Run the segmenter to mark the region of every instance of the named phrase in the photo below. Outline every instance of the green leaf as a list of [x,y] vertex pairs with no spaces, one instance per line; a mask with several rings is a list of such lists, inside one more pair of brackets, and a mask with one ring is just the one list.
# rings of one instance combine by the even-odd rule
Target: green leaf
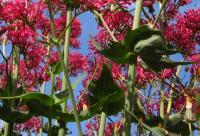
[[177,113],[172,115],[171,115],[167,118],[164,120],[164,127],[166,128],[171,127],[177,124],[182,121],[182,117],[181,113]]
[[123,92],[114,82],[110,71],[106,65],[104,65],[102,71],[102,72],[98,80],[94,81],[91,82],[89,86],[90,93],[88,97],[91,106],[90,108],[90,112],[96,113],[100,113],[103,111],[107,113],[107,115],[112,115],[117,113],[123,108],[124,100],[124,94]]
[[200,105],[200,95],[196,95],[195,98],[196,103],[199,105]]
[[124,43],[129,50],[134,51],[135,46],[138,42],[142,40],[147,39],[153,35],[155,34],[160,35],[161,35],[160,31],[150,29],[146,26],[142,26],[134,30],[129,30],[126,35],[125,38]]
[[49,106],[54,104],[54,99],[49,96],[48,95],[36,92],[30,92],[32,93],[27,93],[25,94],[12,97],[0,97],[0,99],[19,99],[21,98],[25,100],[36,100],[45,105]]
[[[61,90],[63,91],[58,91],[54,93],[54,94],[57,99],[55,99],[55,101],[56,105],[60,104],[67,100],[69,98],[69,94],[67,90]],[[85,76],[85,74],[81,75],[83,76],[76,77],[78,78],[72,83],[72,89],[74,90],[82,80]]]
[[167,55],[175,54],[181,51],[178,50],[170,49],[169,50],[165,44],[163,37],[160,35],[154,35],[156,34],[153,35],[147,39],[141,40],[135,45],[134,52],[141,55],[150,56]]
[[25,122],[30,119],[33,115],[31,113],[27,112],[17,111],[18,110],[14,111],[10,111],[4,103],[3,106],[0,107],[0,118],[5,121],[8,122],[13,122],[13,121],[17,123],[21,123]]
[[153,54],[151,53],[161,52],[165,49],[164,44],[164,42],[161,35],[153,35],[147,39],[141,40],[135,45],[134,52],[140,54],[149,53]]
[[[96,48],[97,50],[102,51],[102,46],[98,43],[97,43],[93,37],[91,36],[93,35],[89,35],[90,38],[92,43]],[[95,15],[95,14],[94,13],[94,15]]]
[[55,118],[59,115],[57,114],[62,111],[61,106],[59,105],[54,105],[56,104],[51,105],[47,105],[43,103],[41,103],[41,101],[31,99],[26,101],[26,105],[28,106],[29,110],[29,112],[35,115],[36,116],[43,116],[48,117]]
[[56,75],[60,74],[62,71],[62,67],[60,62],[57,62],[54,66],[53,64],[53,69],[52,73]]
[[[60,120],[68,122],[76,122],[75,117],[74,119],[74,114],[68,113],[59,113],[59,117],[58,115],[59,120]],[[82,115],[80,113],[79,117],[80,121],[83,121],[88,119],[92,117],[93,115],[94,117],[94,114],[90,114]]]
[[[190,135],[189,126],[188,128],[188,123],[181,121],[175,125],[165,129],[169,130],[168,131],[178,134],[182,136],[189,136]],[[192,130],[194,130],[194,126],[192,123]]]
[[166,136],[166,131],[162,128],[154,127],[150,129],[152,133],[156,135],[157,136]]
[[135,56],[133,52],[129,52],[126,48],[125,46],[120,43],[116,42],[112,42],[109,45],[108,44],[109,48],[102,50],[102,54],[106,57],[119,64],[122,64],[129,63],[129,62],[131,59],[132,58]]
[[166,57],[156,56],[158,57],[153,57],[153,56],[151,57],[141,56],[143,62],[140,63],[144,69],[150,69],[155,72],[159,72],[164,69],[167,68],[173,68],[179,65],[186,65],[194,63],[192,62],[177,62],[173,61]]
[[162,123],[163,120],[162,120],[160,116],[150,115],[145,115],[144,122],[146,124],[149,126],[153,127],[157,126],[161,123]]
[[197,124],[200,125],[200,114],[198,113],[195,114]]

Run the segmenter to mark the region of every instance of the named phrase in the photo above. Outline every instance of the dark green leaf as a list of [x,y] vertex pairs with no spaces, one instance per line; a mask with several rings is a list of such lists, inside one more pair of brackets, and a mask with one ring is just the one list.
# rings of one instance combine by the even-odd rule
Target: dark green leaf
[[56,104],[51,105],[47,105],[43,103],[40,103],[42,102],[37,100],[31,99],[27,100],[26,99],[26,104],[28,107],[30,112],[36,116],[42,116],[56,118],[62,110],[60,105],[54,105]]
[[[189,136],[190,134],[188,123],[181,121],[175,125],[165,129],[167,129],[167,130],[173,133],[180,134],[178,135],[185,136]],[[192,124],[192,128],[194,131],[194,127]]]
[[0,97],[0,99],[19,99],[21,98],[25,100],[36,100],[45,105],[48,105],[49,106],[54,104],[55,103],[53,98],[52,98],[49,96],[48,95],[36,92],[30,92],[32,93],[27,93],[25,94],[12,97]]
[[17,123],[21,123],[25,122],[30,119],[33,115],[32,114],[28,112],[16,111],[11,111],[6,107],[7,106],[3,104],[0,108],[0,118],[5,121],[8,122],[13,122],[13,121]]
[[165,136],[166,135],[166,131],[164,129],[156,127],[152,127],[154,128],[151,128],[151,132],[157,136]]
[[169,128],[167,127],[171,127],[177,124],[182,121],[182,115],[179,113],[175,113],[177,114],[174,114],[170,116],[166,119],[164,121],[164,127]]
[[124,99],[124,95],[122,91],[114,82],[110,71],[106,65],[104,65],[102,71],[102,72],[98,80],[94,81],[91,82],[89,86],[90,94],[88,97],[91,106],[90,107],[90,112],[95,113],[100,113],[103,111],[107,113],[107,115],[110,115],[118,113],[123,107]]
[[173,68],[179,65],[186,65],[194,63],[192,62],[177,62],[173,61],[166,57],[156,56],[158,57],[153,57],[153,56],[151,57],[141,56],[143,62],[141,62],[141,66],[142,65],[144,69],[148,68],[155,72],[159,72],[164,69],[167,68]]
[[56,75],[61,73],[62,71],[62,67],[60,62],[59,62],[54,65],[53,66],[53,72],[52,70],[53,74],[55,74]]
[[141,40],[135,45],[134,52],[140,54],[144,54],[144,52],[147,53],[149,52],[150,53],[162,52],[165,48],[164,46],[164,42],[162,36],[160,35],[153,35],[147,39]]
[[195,118],[196,116],[196,121],[198,124],[199,126],[200,124],[200,114],[198,113],[194,114],[196,115]]
[[168,49],[165,45],[163,37],[160,35],[153,35],[147,39],[142,40],[138,42],[135,46],[134,51],[135,53],[147,56],[152,56],[165,55],[169,55],[174,54],[180,52],[179,50]]
[[142,26],[134,30],[129,30],[126,35],[125,38],[124,43],[129,50],[134,51],[135,45],[140,41],[148,38],[155,34],[157,35],[161,35],[160,31],[150,29],[146,26]]
[[200,105],[200,95],[196,95],[195,98],[196,103],[199,105]]
[[125,46],[120,43],[115,42],[111,42],[108,46],[109,46],[109,48],[102,50],[102,54],[106,57],[119,64],[122,64],[129,63],[130,60],[135,56],[134,53],[128,51]]
[[[97,43],[93,37],[91,36],[93,35],[89,35],[90,38],[92,43],[96,48],[98,51],[102,51],[102,46],[98,43]],[[94,15],[95,15],[95,14],[94,13]]]
[[56,91],[54,94],[56,98],[61,99],[62,99],[69,96],[69,94],[67,90],[62,90],[60,91]]

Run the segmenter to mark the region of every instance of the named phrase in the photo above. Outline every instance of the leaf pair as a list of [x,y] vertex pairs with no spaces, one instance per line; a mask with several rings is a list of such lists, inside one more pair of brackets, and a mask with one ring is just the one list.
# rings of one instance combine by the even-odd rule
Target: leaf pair
[[165,56],[178,53],[180,51],[176,50],[168,49],[167,47],[160,31],[154,30],[149,29],[147,26],[142,26],[137,29],[128,31],[123,42],[112,42],[108,45],[109,47],[108,48],[101,51],[104,56],[114,61],[119,64],[127,64],[134,63],[134,60],[139,56],[142,60],[141,64],[144,69],[150,69],[155,72],[158,72],[165,68],[173,68],[177,66],[178,65],[184,65],[191,64],[191,62],[176,62],[171,60],[167,57]]

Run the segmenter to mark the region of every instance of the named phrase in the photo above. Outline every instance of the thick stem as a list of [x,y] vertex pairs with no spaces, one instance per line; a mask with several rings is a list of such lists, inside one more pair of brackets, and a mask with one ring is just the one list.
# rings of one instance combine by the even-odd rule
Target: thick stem
[[81,128],[79,116],[77,112],[76,105],[75,101],[72,87],[69,79],[68,74],[66,67],[66,65],[64,63],[62,53],[60,48],[57,44],[56,46],[58,51],[60,62],[64,72],[64,76],[65,76],[67,77],[66,82],[68,88],[69,94],[70,99],[71,99],[73,111],[74,116],[76,121],[79,134],[79,136],[82,136],[82,130]]
[[[69,92],[69,96],[71,100],[74,116],[76,121],[78,130],[79,136],[82,136],[82,131],[80,122],[78,112],[77,114],[77,110],[74,96],[72,87],[69,79],[68,72],[68,57],[69,53],[70,39],[71,28],[70,26],[66,32],[65,40],[64,51],[64,58],[63,58],[61,50],[59,46],[57,44],[56,46],[58,51],[60,62],[64,72],[63,83],[63,90],[67,90],[67,88]],[[71,22],[72,18],[72,11],[70,10],[68,10],[67,15],[67,25]],[[66,110],[66,104],[65,102],[62,106],[62,109],[64,113]],[[59,133],[59,136],[66,135],[62,133],[64,132],[63,131],[62,129]]]
[[50,116],[48,119],[48,136],[52,136],[52,121]]
[[[4,136],[8,136],[9,134],[9,123],[5,122],[4,123]],[[2,49],[3,55],[6,59],[6,42],[5,38],[6,40],[5,36],[2,44]]]
[[163,120],[164,118],[165,115],[164,114],[164,100],[165,102],[164,95],[164,83],[161,83],[160,97],[161,98],[160,105],[160,116]]
[[12,136],[13,127],[12,123],[9,123],[5,122],[4,125],[5,123],[4,128],[4,136]]
[[51,91],[50,95],[53,99],[53,97],[55,86],[54,82],[55,78],[54,74],[52,74],[51,79]]
[[[12,74],[12,92],[11,96],[15,96],[16,95],[17,83],[18,76],[19,62],[19,48],[15,46],[14,48],[13,57],[13,66],[14,66]],[[5,127],[4,136],[11,136],[13,132],[14,123],[12,122],[7,123],[9,122],[5,123]],[[11,111],[15,109],[15,100],[13,100],[15,99],[11,100],[11,104],[10,106],[11,110],[10,108]]]
[[[55,88],[54,81],[55,77],[53,73],[51,76],[51,90],[50,95],[53,99],[54,89]],[[48,117],[48,136],[51,136],[52,134],[52,122],[51,117]],[[51,114],[52,112],[52,107],[50,110]]]
[[192,123],[190,121],[188,125],[189,125],[190,136],[194,136],[194,134],[192,128]]
[[46,1],[48,8],[50,20],[51,27],[53,38],[56,38],[56,31],[54,23],[54,20],[53,13],[51,0],[46,0]]
[[[68,58],[70,41],[71,27],[70,22],[71,24],[72,16],[72,12],[70,11],[68,11],[67,14],[66,26],[69,26],[67,30],[66,31],[65,36],[64,51],[64,62],[66,67],[68,67]],[[67,83],[67,77],[65,76],[63,76],[62,82],[63,82],[62,86],[62,90],[68,91],[67,90],[67,86],[66,81]],[[59,131],[59,136],[63,136],[65,135],[65,131],[64,128],[61,128]],[[67,103],[65,102],[61,104],[62,110],[64,112],[66,112],[66,107]],[[68,74],[68,71],[67,72]]]
[[[133,111],[134,105],[134,101],[136,101],[135,94],[135,84],[136,68],[137,58],[135,58],[134,63],[129,64],[128,77],[128,90],[125,101],[125,107],[124,105],[125,110],[124,115],[125,118],[123,124],[124,122],[124,128],[122,134],[124,136],[130,136],[131,134],[131,126],[132,118],[130,114],[126,111]],[[135,29],[138,28],[140,23],[140,19],[142,7],[143,0],[137,0],[136,5],[135,13],[134,18],[133,27],[131,28]]]
[[[18,47],[14,47],[13,58],[13,64],[14,68],[13,72],[12,81],[13,88],[12,89],[12,96],[15,96],[16,95],[17,83],[18,76],[19,62],[19,48]],[[15,107],[15,100],[10,101],[12,102],[12,109],[16,108]]]
[[[73,91],[68,74],[68,63],[65,63],[63,57],[62,51],[61,50],[60,45],[56,44],[57,51],[59,56],[59,60],[61,64],[64,73],[64,77],[66,81],[67,82],[63,82],[64,85],[65,83],[69,92],[69,96],[71,100],[72,106],[73,111],[74,115],[77,125],[79,136],[82,136],[82,131],[79,116],[77,112],[76,104],[74,96]],[[51,28],[53,34],[53,38],[55,41],[56,37],[56,34],[55,29],[53,16],[52,11],[52,5],[50,0],[46,0],[47,2],[49,13],[50,14]],[[66,32],[65,41],[65,46],[67,46],[63,48],[65,48],[66,55],[68,56],[69,49],[70,42],[69,44],[70,38],[70,33],[71,31],[70,26],[71,28],[70,24],[69,27]],[[72,18],[72,11],[70,8],[67,12],[67,24],[69,24],[71,22]],[[62,132],[64,132],[64,129],[61,129],[61,131],[59,131],[59,136],[66,135]],[[66,108],[66,106],[63,103],[62,108]],[[67,58],[65,57],[66,60],[68,60],[68,57]],[[67,109],[63,109],[63,111],[65,110]]]
[[97,136],[104,136],[105,127],[106,121],[106,113],[104,112],[102,112],[101,115],[100,127],[99,131],[99,135]]
[[[40,117],[40,123],[39,136],[42,136],[43,134],[43,117]],[[46,82],[43,82],[42,87],[40,92],[44,94],[45,92],[45,88]]]

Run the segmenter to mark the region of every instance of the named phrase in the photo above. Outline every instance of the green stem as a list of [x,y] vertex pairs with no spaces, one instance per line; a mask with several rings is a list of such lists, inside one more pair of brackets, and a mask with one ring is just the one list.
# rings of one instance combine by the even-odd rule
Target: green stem
[[[167,111],[167,115],[170,113],[172,105],[173,100],[172,97],[174,92],[172,88],[170,91],[169,99],[168,100]],[[177,77],[179,75],[180,71],[182,66],[180,66],[182,65],[178,66],[176,73]],[[171,86],[174,87],[174,83],[173,82]]]
[[160,10],[153,24],[152,28],[154,29],[155,28],[158,21],[160,17],[162,12],[166,5],[168,0],[163,0],[163,2],[160,8]]
[[97,136],[104,136],[105,127],[106,123],[106,113],[104,112],[102,112],[101,115],[100,127],[99,131],[99,135]]
[[[4,123],[4,136],[9,136],[9,123],[5,122]],[[3,54],[3,55],[6,59],[6,47],[5,36],[2,44],[2,48],[3,52],[2,50]]]
[[5,128],[4,132],[4,136],[12,136],[12,132],[11,134],[12,131],[11,128],[12,127],[11,123],[4,122],[4,130]]
[[51,77],[51,91],[50,95],[53,99],[53,97],[55,86],[54,82],[55,78],[54,74],[52,74]]
[[53,13],[51,0],[46,0],[46,1],[48,8],[50,20],[51,27],[53,38],[56,38],[56,31],[54,23],[54,20]]
[[161,98],[160,105],[160,116],[163,120],[164,118],[165,115],[164,114],[164,100],[165,102],[164,93],[164,85],[165,84],[161,83],[160,97]]
[[28,132],[27,136],[31,136],[31,133],[29,129],[28,131],[27,134]]
[[[40,117],[40,123],[39,136],[42,136],[43,134],[43,117]],[[45,88],[46,82],[43,82],[42,87],[40,92],[44,94],[45,92]]]
[[188,124],[189,126],[190,136],[194,136],[192,128],[192,123],[190,121]]
[[[54,81],[55,77],[53,73],[51,76],[51,91],[50,95],[53,99],[54,90],[55,86]],[[51,117],[48,117],[48,136],[51,136],[52,134],[52,122]],[[52,112],[52,107],[50,110],[51,114]]]
[[[68,57],[69,51],[70,39],[71,29],[71,25],[70,25],[72,21],[72,11],[68,11],[67,14],[66,26],[68,26],[68,30],[67,28],[65,35],[64,51],[64,62],[67,69],[68,67]],[[63,82],[62,86],[62,90],[68,91],[67,90],[67,86],[66,81],[67,83],[67,77],[65,76],[63,76],[62,82]],[[63,136],[65,135],[65,131],[64,128],[61,128],[59,131],[59,136]],[[61,104],[62,110],[64,112],[66,112],[66,107],[67,103],[65,102]],[[66,72],[68,73],[68,71]],[[66,75],[68,76],[68,74]]]
[[[131,132],[131,126],[132,118],[130,114],[126,111],[133,111],[134,102],[135,96],[135,84],[136,68],[137,58],[135,58],[134,63],[129,64],[128,73],[128,91],[125,100],[125,104],[124,109],[125,107],[124,118],[125,116],[124,123],[124,128],[122,134],[124,136],[129,136],[131,135],[130,130]],[[135,12],[133,25],[132,29],[134,29],[138,28],[140,23],[140,19],[142,7],[143,0],[137,0],[136,3],[136,7]]]
[[100,20],[102,21],[103,25],[106,29],[113,40],[113,41],[117,42],[118,41],[115,37],[113,33],[108,26],[103,17],[103,15],[94,10],[93,13],[98,16],[99,16]]
[[[19,62],[19,48],[16,46],[14,46],[13,59],[13,63],[14,69],[12,75],[12,92],[11,96],[15,96],[16,95],[17,83],[18,76]],[[13,132],[14,122],[10,122],[8,123],[9,122],[5,123],[5,129],[4,136],[11,136]],[[13,100],[15,99],[11,100],[11,104],[10,106],[11,110],[10,108],[11,111],[15,109],[15,100]]]
[[[56,48],[59,56],[59,60],[61,64],[64,74],[64,79],[67,81],[62,83],[66,85],[69,92],[69,95],[72,105],[73,112],[77,125],[79,136],[82,136],[82,131],[79,116],[77,112],[76,104],[74,96],[73,91],[68,74],[68,61],[65,63],[63,56],[63,54],[61,50],[60,45],[56,44]],[[52,11],[52,5],[50,0],[47,0],[48,9],[49,11],[51,24],[51,28],[53,35],[53,40],[57,39],[56,38],[56,34],[55,29],[53,16]],[[71,26],[69,25],[69,27],[66,32],[64,50],[65,54],[68,56],[69,48],[70,42],[69,44],[70,38]],[[70,25],[70,23],[72,19],[72,11],[70,8],[67,12],[67,27],[69,23]],[[60,132],[59,130],[59,136],[64,136],[65,134],[63,128]],[[66,111],[66,103],[62,105],[62,110],[65,111]],[[68,60],[68,58],[69,57],[65,57],[66,60]]]
[[[60,47],[61,46],[56,45],[56,47],[58,51],[60,62],[64,72],[63,83],[63,88],[64,90],[68,89],[69,93],[69,96],[71,100],[74,116],[77,124],[77,128],[78,130],[79,136],[82,136],[82,132],[79,116],[77,112],[76,104],[74,96],[72,87],[69,79],[68,72],[68,57],[69,53],[70,39],[71,28],[70,26],[66,32],[65,40],[64,51],[64,57],[63,59],[62,53]],[[72,16],[72,11],[70,10],[68,10],[67,15],[67,25],[71,22]],[[62,103],[62,109],[64,113],[66,110],[66,101],[63,105]],[[64,135],[66,135],[62,133],[64,132],[62,130],[60,133],[59,131],[59,136]]]
[[[12,92],[12,96],[15,96],[16,95],[17,83],[18,76],[19,62],[19,48],[18,47],[14,47],[13,58],[13,64],[14,68],[12,80],[12,86],[13,84]],[[12,109],[16,108],[15,107],[15,100],[13,100],[11,101],[12,105]]]
[[6,58],[6,46],[7,36],[5,36],[2,43],[2,51],[5,58]]
[[50,116],[48,119],[48,136],[52,136],[52,121]]

